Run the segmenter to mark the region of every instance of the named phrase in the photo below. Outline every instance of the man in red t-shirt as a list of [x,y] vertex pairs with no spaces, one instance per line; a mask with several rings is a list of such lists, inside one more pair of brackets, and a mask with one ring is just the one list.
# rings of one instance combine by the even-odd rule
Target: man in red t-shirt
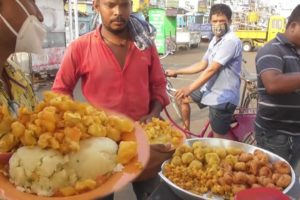
[[[144,122],[148,122],[154,117],[159,117],[161,111],[169,102],[166,90],[166,81],[155,46],[152,40],[154,30],[147,22],[142,21],[131,15],[131,8],[132,4],[130,0],[94,0],[94,6],[95,10],[100,13],[102,20],[102,25],[95,30],[82,36],[70,44],[66,52],[59,70],[56,77],[52,90],[55,92],[66,94],[72,96],[74,88],[80,77],[82,80],[82,91],[88,102],[97,107],[105,107],[123,113],[137,121]],[[165,153],[170,148],[163,146],[151,145],[151,155],[148,169],[160,169],[161,160],[167,160],[171,154]],[[138,199],[144,199],[148,193],[152,191],[159,180],[157,174],[156,177],[142,182],[137,182],[133,184]]]

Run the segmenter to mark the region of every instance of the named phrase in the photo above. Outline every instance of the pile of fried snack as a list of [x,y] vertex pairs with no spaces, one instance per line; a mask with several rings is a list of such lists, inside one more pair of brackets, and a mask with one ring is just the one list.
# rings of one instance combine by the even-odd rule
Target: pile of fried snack
[[[0,106],[0,152],[17,152],[19,148],[30,147],[24,151],[31,151],[36,148],[41,152],[45,150],[58,152],[59,156],[66,160],[65,156],[73,153],[80,152],[80,142],[87,139],[100,138],[105,138],[101,142],[108,140],[115,145],[115,152],[116,158],[113,162],[125,165],[131,161],[137,154],[137,146],[136,141],[123,141],[123,135],[134,132],[134,125],[132,121],[126,118],[108,114],[104,111],[96,109],[87,103],[76,102],[69,97],[50,92],[45,92],[43,100],[37,104],[34,110],[30,111],[23,107],[19,109],[18,117],[12,117],[6,106]],[[63,188],[59,188],[59,191],[54,191],[55,195],[67,196],[81,193],[93,189],[103,183],[103,180],[83,179],[78,176],[73,185],[70,185]],[[34,182],[37,175],[33,174],[30,181]],[[57,165],[63,171],[61,164]],[[58,158],[57,152],[54,157]],[[42,155],[40,152],[36,154]],[[90,166],[95,168],[96,166]],[[21,169],[26,171],[27,169]]]
[[266,187],[277,188],[279,191],[285,189],[291,182],[291,170],[289,165],[283,161],[278,161],[271,163],[267,154],[262,151],[257,149],[252,153],[245,152],[238,148],[220,148],[212,147],[200,141],[197,141],[192,144],[192,147],[185,145],[178,147],[172,157],[171,161],[164,165],[163,173],[167,178],[180,187],[184,189],[199,195],[208,194],[220,195],[225,199],[232,199],[234,195],[239,191],[247,188],[262,187]]
[[164,144],[169,143],[174,147],[176,147],[183,143],[184,137],[183,139],[183,134],[176,129],[167,121],[162,120],[157,118],[152,118],[152,121],[146,124],[142,124],[142,126],[145,131],[147,136],[150,143],[151,144]]

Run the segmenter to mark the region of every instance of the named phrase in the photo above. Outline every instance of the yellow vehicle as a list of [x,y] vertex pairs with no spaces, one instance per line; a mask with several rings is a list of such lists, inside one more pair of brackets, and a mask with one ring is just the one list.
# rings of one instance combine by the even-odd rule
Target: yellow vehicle
[[242,40],[243,44],[243,50],[248,52],[252,50],[253,48],[262,46],[267,42],[274,38],[279,31],[281,33],[285,31],[286,24],[286,20],[287,19],[282,16],[271,16],[269,19],[268,25],[266,29],[266,30],[259,29],[251,30],[245,29],[243,30],[239,29],[233,32]]

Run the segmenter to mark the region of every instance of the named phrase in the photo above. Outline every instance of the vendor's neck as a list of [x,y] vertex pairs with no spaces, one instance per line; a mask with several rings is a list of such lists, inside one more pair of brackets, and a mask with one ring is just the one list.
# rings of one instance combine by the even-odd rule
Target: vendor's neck
[[108,30],[107,30],[103,25],[101,29],[100,32],[101,30],[101,35],[106,38],[115,39],[128,40],[129,38],[129,32],[127,28],[117,33],[116,32],[112,32]]

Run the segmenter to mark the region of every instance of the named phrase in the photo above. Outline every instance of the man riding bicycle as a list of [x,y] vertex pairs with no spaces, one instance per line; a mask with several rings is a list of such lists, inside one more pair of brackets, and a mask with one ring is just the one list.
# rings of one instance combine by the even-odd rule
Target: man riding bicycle
[[210,43],[208,48],[204,56],[200,62],[189,67],[176,70],[166,70],[167,76],[174,77],[180,74],[194,74],[200,72],[202,72],[198,78],[191,84],[188,87],[178,90],[175,95],[181,105],[182,115],[184,126],[188,131],[190,122],[190,109],[189,102],[192,100],[198,104],[200,108],[203,107],[203,104],[209,106],[209,117],[214,137],[232,139],[231,134],[226,134],[229,130],[233,114],[239,101],[240,91],[240,76],[242,57],[242,46],[241,42],[229,28],[231,21],[232,12],[229,6],[222,4],[216,4],[212,6],[210,13],[210,22],[212,26],[212,32],[214,33],[214,37]]

